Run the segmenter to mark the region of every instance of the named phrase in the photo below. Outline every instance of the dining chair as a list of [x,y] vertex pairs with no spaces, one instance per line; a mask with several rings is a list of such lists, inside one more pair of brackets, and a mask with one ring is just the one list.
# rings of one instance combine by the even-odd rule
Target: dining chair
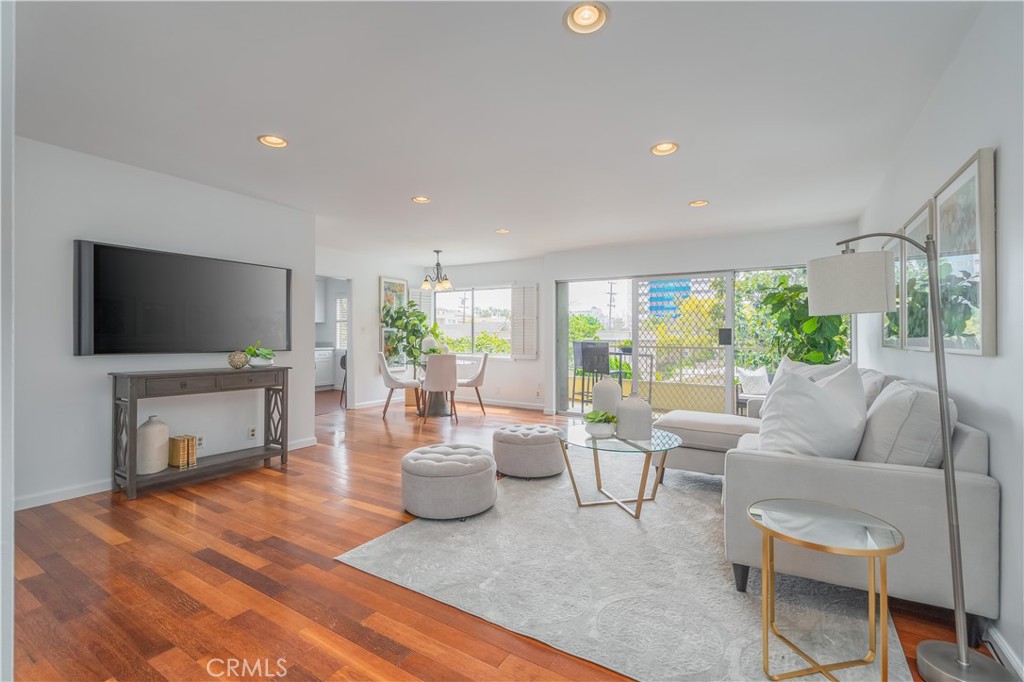
[[474,388],[483,414],[486,415],[486,413],[479,388],[483,385],[489,353],[484,352],[479,367],[474,375],[466,379],[458,381],[458,387],[463,388]]
[[458,385],[456,361],[458,357],[454,354],[433,354],[427,356],[426,370],[422,388],[424,392],[422,412],[424,420],[429,413],[429,407],[433,396],[438,393],[442,394],[442,400],[446,395],[450,400],[450,407],[451,415],[458,421],[455,394]]
[[415,393],[417,408],[419,411],[420,403],[420,398],[419,393],[420,385],[419,381],[411,379],[401,379],[394,376],[390,370],[383,352],[378,352],[378,362],[384,383],[389,390],[383,412],[383,418],[385,419],[393,394],[396,389],[416,389]]

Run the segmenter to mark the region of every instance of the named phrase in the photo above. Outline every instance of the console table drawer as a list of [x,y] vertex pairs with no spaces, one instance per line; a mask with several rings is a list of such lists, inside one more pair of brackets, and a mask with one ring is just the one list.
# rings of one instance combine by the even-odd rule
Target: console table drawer
[[281,378],[278,372],[270,372],[248,373],[244,370],[240,370],[237,375],[220,376],[220,387],[224,390],[228,390],[250,388],[259,388],[281,384]]
[[146,396],[170,395],[217,391],[217,377],[188,377],[148,379],[144,383]]

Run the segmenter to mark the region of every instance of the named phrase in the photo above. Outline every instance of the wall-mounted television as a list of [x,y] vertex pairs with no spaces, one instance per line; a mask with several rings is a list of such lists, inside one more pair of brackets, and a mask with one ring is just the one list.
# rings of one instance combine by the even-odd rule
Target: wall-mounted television
[[291,350],[290,269],[86,241],[74,240],[75,317],[74,355],[226,352],[245,348],[260,339],[263,346],[278,350]]

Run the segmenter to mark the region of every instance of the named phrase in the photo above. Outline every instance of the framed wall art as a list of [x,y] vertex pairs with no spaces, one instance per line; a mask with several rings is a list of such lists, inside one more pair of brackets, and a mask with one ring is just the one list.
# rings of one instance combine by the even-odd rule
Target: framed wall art
[[901,284],[902,279],[903,251],[903,241],[895,238],[890,238],[882,244],[882,251],[892,251],[894,255],[895,281],[897,285],[897,310],[884,313],[882,319],[882,346],[890,348],[902,348],[902,330],[903,326],[902,315],[903,302],[902,297],[903,288]]
[[[930,334],[930,308],[927,258],[925,252],[903,241],[903,272],[900,281],[902,326],[903,330],[902,347],[910,350],[931,351]],[[934,202],[930,200],[901,228],[901,233],[924,245],[929,234],[934,234]]]
[[996,355],[996,308],[994,162],[994,149],[984,148],[975,153],[935,195],[936,231],[939,255],[940,295],[943,313],[942,341],[947,352],[980,355]]
[[379,308],[383,308],[386,304],[395,307],[405,306],[408,300],[408,285],[406,280],[382,276],[379,278],[380,284]]

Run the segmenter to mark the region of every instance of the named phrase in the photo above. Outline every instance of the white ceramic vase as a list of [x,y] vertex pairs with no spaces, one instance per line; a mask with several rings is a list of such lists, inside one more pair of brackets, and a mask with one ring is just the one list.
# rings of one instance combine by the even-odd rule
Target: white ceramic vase
[[168,467],[169,428],[167,424],[159,420],[157,416],[153,415],[137,429],[136,452],[137,474],[141,475],[157,473]]
[[273,358],[264,358],[256,356],[254,357],[250,357],[248,365],[251,367],[261,367],[270,366],[274,364]]
[[612,437],[616,431],[616,425],[612,423],[585,423],[585,431],[596,439],[603,439]]
[[593,387],[593,398],[592,405],[594,411],[603,411],[615,414],[618,406],[621,401],[621,388],[617,381],[608,376],[595,383]]
[[649,440],[652,436],[652,428],[653,420],[652,409],[649,403],[634,393],[620,403],[616,414],[618,419],[617,436],[622,439],[635,440]]

